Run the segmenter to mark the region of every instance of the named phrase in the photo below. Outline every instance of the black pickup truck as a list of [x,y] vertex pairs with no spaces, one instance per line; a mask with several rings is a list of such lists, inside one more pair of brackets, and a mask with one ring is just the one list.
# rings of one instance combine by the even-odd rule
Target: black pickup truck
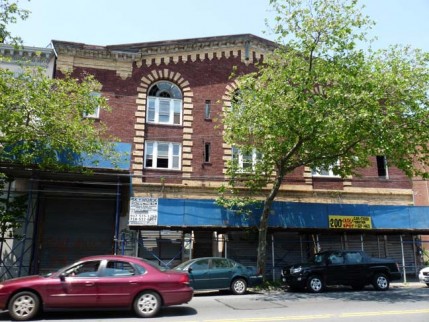
[[322,292],[326,286],[333,285],[348,285],[357,290],[363,289],[367,285],[372,284],[376,290],[388,290],[390,285],[390,281],[401,279],[401,274],[398,265],[395,261],[388,259],[383,259],[371,257],[361,251],[326,251],[315,254],[308,263],[303,263],[291,265],[283,268],[282,273],[282,277],[283,281],[291,290],[306,289],[311,292]]

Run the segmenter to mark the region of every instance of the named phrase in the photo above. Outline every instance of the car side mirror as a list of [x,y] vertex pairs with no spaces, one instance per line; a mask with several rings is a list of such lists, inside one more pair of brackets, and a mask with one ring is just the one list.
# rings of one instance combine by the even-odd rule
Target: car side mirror
[[192,268],[190,266],[188,269],[188,273],[191,273],[192,272]]
[[65,273],[61,273],[59,276],[60,279],[63,283],[65,281],[65,277],[66,277]]

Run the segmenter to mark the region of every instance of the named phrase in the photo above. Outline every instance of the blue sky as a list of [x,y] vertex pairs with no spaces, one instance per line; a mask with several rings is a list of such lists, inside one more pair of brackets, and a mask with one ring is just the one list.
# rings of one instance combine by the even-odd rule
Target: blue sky
[[[46,47],[52,39],[99,45],[108,45],[191,38],[248,33],[274,40],[272,35],[266,33],[265,18],[271,19],[273,15],[270,9],[268,0],[164,0],[160,1],[138,0],[30,0],[32,1],[20,0],[20,5],[31,10],[31,15],[27,20],[11,27],[12,31],[23,38],[25,45],[41,47]],[[365,11],[377,24],[372,31],[378,37],[378,41],[374,44],[376,48],[384,48],[391,44],[406,44],[429,51],[429,0],[360,0],[366,7]]]

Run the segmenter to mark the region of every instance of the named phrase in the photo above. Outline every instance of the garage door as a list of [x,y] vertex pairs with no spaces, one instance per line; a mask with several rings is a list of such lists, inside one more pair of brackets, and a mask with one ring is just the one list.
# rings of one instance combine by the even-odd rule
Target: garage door
[[39,213],[41,217],[39,228],[39,243],[38,248],[39,272],[41,273],[53,271],[85,256],[101,254],[113,254],[113,244],[114,231],[116,202],[114,198],[93,196],[91,197],[75,197],[59,197],[61,198],[45,197],[42,203],[44,205]]

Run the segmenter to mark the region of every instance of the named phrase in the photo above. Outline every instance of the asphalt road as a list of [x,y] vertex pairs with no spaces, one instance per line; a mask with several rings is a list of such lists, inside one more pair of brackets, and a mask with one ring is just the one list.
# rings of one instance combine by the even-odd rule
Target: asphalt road
[[[429,321],[429,288],[422,284],[416,283],[393,283],[390,290],[386,292],[375,291],[371,286],[362,291],[353,291],[349,288],[331,288],[320,294],[312,294],[304,292],[299,293],[279,291],[250,293],[242,296],[236,296],[225,293],[212,292],[208,293],[197,293],[189,304],[179,306],[164,308],[158,317],[146,321],[197,322],[254,322],[289,321],[345,321],[349,322],[358,321],[390,321],[425,322]],[[78,312],[49,312],[40,317],[39,321],[65,322],[70,321],[88,322],[115,321],[144,321],[129,312]],[[9,316],[3,311],[0,315],[0,321],[9,321]]]

